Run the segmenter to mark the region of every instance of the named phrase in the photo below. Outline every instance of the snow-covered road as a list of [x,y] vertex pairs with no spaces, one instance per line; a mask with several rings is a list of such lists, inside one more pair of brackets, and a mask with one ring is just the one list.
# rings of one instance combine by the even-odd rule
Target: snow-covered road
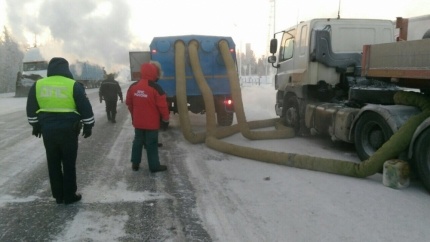
[[[107,123],[103,104],[98,103],[97,90],[93,89],[88,92],[96,117],[96,125],[90,138],[80,140],[77,170],[78,174],[78,191],[84,195],[82,201],[73,205],[59,205],[51,198],[44,150],[42,140],[33,137],[25,115],[25,98],[16,98],[7,94],[0,95],[0,241],[331,241],[430,241],[430,208],[429,195],[418,181],[412,180],[408,188],[397,190],[386,187],[382,184],[382,174],[377,174],[364,179],[360,179],[270,164],[224,154],[209,148],[204,144],[189,144],[181,134],[178,115],[172,115],[169,131],[159,133],[163,146],[160,150],[161,162],[168,166],[168,172],[152,174],[147,171],[145,158],[142,163],[142,169],[134,173],[129,162],[133,135],[129,114],[124,104],[118,104],[119,112],[116,124]],[[238,145],[359,162],[352,145],[333,143],[328,139],[315,137],[278,140],[251,141],[238,134],[224,140]],[[248,121],[275,117],[273,107],[274,91],[272,86],[252,86],[241,89]],[[193,127],[197,130],[204,130],[205,119],[203,115],[191,115]]]

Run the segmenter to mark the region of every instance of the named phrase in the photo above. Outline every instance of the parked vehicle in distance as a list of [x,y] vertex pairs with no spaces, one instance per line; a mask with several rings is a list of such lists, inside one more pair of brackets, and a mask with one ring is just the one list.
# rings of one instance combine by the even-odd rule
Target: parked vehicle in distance
[[15,97],[24,97],[28,96],[29,89],[36,81],[43,78],[47,76],[47,72],[48,62],[42,55],[39,48],[35,47],[28,49],[24,55],[22,66],[22,72],[18,72],[17,75]]

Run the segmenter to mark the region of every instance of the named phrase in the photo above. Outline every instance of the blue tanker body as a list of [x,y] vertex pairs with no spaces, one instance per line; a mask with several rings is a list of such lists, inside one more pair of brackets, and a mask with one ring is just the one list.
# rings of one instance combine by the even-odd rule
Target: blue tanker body
[[231,37],[217,36],[193,35],[186,35],[182,36],[154,37],[151,43],[149,52],[130,52],[130,60],[132,79],[138,81],[140,65],[143,61],[158,61],[161,65],[163,72],[163,76],[157,81],[166,93],[169,104],[170,111],[175,113],[178,111],[176,100],[176,82],[175,59],[175,42],[182,41],[185,46],[185,58],[186,92],[189,112],[204,114],[206,112],[203,97],[193,74],[188,52],[187,47],[193,39],[199,42],[198,55],[201,68],[206,81],[211,89],[213,95],[217,117],[218,124],[222,126],[228,126],[232,124],[234,111],[231,95],[230,85],[227,73],[227,68],[224,62],[218,45],[221,40],[227,41],[230,51],[235,62],[236,62],[235,44]]
[[[235,51],[234,53],[235,45],[231,37],[194,35],[186,35],[184,36],[155,37],[152,41],[150,45],[151,60],[157,61],[161,64],[163,71],[163,77],[157,82],[162,86],[168,97],[172,97],[176,96],[175,67],[175,48],[174,46],[176,41],[183,41],[187,47],[191,40],[197,40],[199,43],[198,54],[202,70],[206,80],[214,95],[231,95],[229,81],[227,75],[227,70],[218,47],[219,41],[223,40],[227,41],[229,46],[232,51],[232,55],[235,61],[236,61]],[[201,96],[201,93],[194,77],[188,57],[186,53],[186,61],[185,65],[186,71],[187,96]]]

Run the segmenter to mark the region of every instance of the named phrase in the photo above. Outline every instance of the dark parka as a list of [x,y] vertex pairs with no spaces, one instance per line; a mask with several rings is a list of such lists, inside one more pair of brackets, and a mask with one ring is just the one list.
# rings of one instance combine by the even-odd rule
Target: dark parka
[[[76,82],[73,86],[73,98],[75,102],[77,111],[78,113],[73,112],[59,113],[41,112],[37,114],[37,112],[40,108],[36,96],[36,83],[31,87],[28,95],[26,112],[27,111],[28,122],[33,126],[36,125],[40,125],[42,129],[47,128],[64,128],[72,126],[81,120],[84,125],[84,128],[91,129],[95,122],[92,107],[86,95],[84,87],[80,83]],[[48,67],[47,74],[48,78],[52,76],[62,76],[73,80],[73,76],[69,69],[67,60],[61,58],[53,58]]]
[[84,87],[79,83],[73,80],[67,60],[57,57],[50,60],[48,65],[47,76],[49,77],[37,81],[31,88],[29,92],[26,109],[29,123],[33,126],[33,134],[37,137],[43,136],[43,142],[45,147],[47,159],[50,182],[52,194],[57,203],[64,203],[69,204],[80,200],[81,196],[76,193],[77,189],[76,176],[76,163],[78,147],[78,136],[80,132],[80,124],[83,123],[84,127],[84,138],[91,136],[91,130],[95,122],[91,105],[85,93]]
[[118,101],[118,96],[121,101],[123,101],[123,97],[121,88],[118,82],[119,81],[114,80],[113,74],[112,76],[111,74],[107,76],[106,80],[102,81],[101,85],[99,89],[99,94],[100,100],[104,99],[106,101],[110,100],[116,102]]

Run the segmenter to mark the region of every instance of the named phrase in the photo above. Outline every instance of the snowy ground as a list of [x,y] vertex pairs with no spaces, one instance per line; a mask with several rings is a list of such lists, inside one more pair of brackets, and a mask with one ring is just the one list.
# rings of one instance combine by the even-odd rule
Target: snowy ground
[[[195,210],[213,241],[361,241],[430,241],[430,214],[429,195],[418,181],[412,181],[408,188],[398,190],[385,187],[382,183],[382,174],[377,174],[364,179],[360,179],[275,165],[228,155],[207,148],[204,144],[193,145],[178,135],[175,148],[186,151],[185,157],[177,157],[184,162],[189,180],[194,188],[197,204]],[[116,189],[93,184],[81,186],[84,198],[79,212],[55,240],[62,241],[114,241],[126,235],[127,231],[124,226],[130,218],[130,214],[116,212],[110,216],[95,212],[83,205],[103,200],[107,203],[140,202],[143,197],[152,195],[144,191],[129,191],[126,184],[119,180]],[[240,145],[293,153],[358,162],[352,146],[335,144],[324,138],[296,138],[281,140],[250,141],[238,134],[225,139],[225,141]],[[257,86],[243,86],[242,95],[248,121],[274,118],[274,89],[271,85]],[[12,94],[0,94],[0,116],[25,109],[26,98],[14,98]],[[23,169],[22,162],[10,162],[0,159],[0,187],[9,179],[14,179],[9,174]],[[0,209],[10,203],[37,200],[39,195],[35,194],[19,201],[4,189],[0,188]],[[131,172],[128,163],[123,165],[117,161],[122,157],[112,150],[107,156],[115,162],[111,172],[118,168],[122,172]],[[127,117],[118,143],[115,147],[120,147],[124,135],[131,135],[129,116]],[[100,125],[104,105],[96,102],[92,102],[96,114],[96,124]],[[179,133],[178,115],[173,115],[171,122],[171,133]],[[198,125],[205,122],[202,115],[195,115],[193,123]],[[176,161],[174,153],[168,155],[169,149],[162,153],[172,157],[169,165]],[[169,170],[170,176],[182,176],[177,170]],[[162,199],[168,193],[164,193],[155,195]],[[103,237],[99,237],[98,229],[104,231]],[[98,90],[87,90],[90,95]],[[33,166],[29,162],[27,170]],[[168,241],[181,241],[176,238]],[[3,157],[5,151],[0,149]],[[0,236],[6,231],[0,231]]]

